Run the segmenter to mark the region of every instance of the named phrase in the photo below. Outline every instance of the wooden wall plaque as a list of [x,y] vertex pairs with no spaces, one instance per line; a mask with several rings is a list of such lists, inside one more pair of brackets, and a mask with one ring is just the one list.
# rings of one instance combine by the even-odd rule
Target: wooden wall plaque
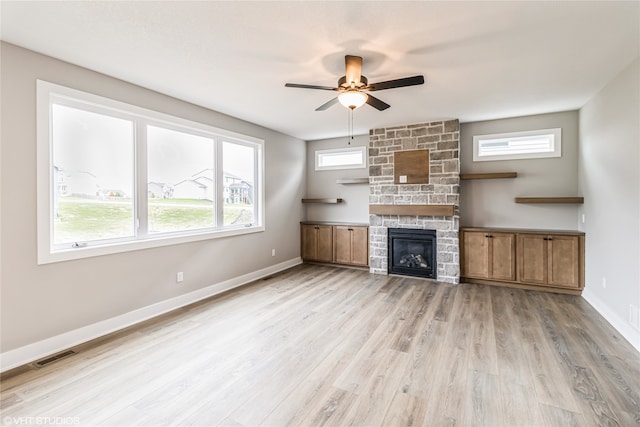
[[394,184],[425,184],[429,182],[429,150],[420,150],[398,151],[394,152]]

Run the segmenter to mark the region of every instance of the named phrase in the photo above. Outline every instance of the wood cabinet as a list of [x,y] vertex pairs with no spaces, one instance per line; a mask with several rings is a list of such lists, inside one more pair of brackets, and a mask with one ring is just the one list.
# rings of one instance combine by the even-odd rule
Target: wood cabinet
[[518,282],[573,288],[582,288],[582,283],[580,269],[581,251],[580,236],[573,236],[549,234],[545,235],[524,233],[518,235],[518,251],[521,255],[518,259]]
[[508,280],[515,280],[516,276],[515,263],[515,247],[516,237],[514,233],[507,233],[491,231],[463,231],[463,245],[462,250],[464,255],[462,268],[463,276],[487,279]]
[[466,282],[519,287],[580,295],[584,286],[584,233],[569,231],[527,230],[515,230],[480,228],[462,228],[460,232],[461,262],[462,279]]
[[332,262],[333,258],[333,231],[332,226],[328,225],[308,224],[301,224],[301,256],[303,260],[309,261]]
[[369,266],[369,230],[367,225],[319,223],[303,222],[301,226],[301,256],[304,261],[322,262],[364,267]]
[[333,226],[333,259],[334,263],[364,266],[368,266],[369,253],[368,234],[368,227],[360,226]]

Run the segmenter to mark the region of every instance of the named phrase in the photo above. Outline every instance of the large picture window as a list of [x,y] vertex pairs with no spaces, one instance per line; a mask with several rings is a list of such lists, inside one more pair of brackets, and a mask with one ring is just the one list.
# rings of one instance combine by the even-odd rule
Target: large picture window
[[263,140],[241,135],[38,80],[38,263],[46,263],[264,230],[263,209]]

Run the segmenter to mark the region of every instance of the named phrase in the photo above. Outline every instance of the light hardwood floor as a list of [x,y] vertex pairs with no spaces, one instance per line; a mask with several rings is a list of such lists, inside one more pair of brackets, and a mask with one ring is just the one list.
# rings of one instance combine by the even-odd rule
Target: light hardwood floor
[[44,367],[5,378],[1,384],[2,419],[6,425],[24,420],[57,421],[82,425],[135,426],[179,425],[184,426],[350,426],[640,426],[640,355],[580,297],[468,284],[456,286],[417,279],[371,275],[364,271],[303,264],[285,272],[128,329],[79,349],[78,354]]

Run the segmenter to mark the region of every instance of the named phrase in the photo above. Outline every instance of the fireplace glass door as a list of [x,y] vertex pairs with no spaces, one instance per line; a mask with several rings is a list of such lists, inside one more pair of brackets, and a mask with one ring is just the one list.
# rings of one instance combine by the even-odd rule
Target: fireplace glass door
[[390,274],[396,274],[436,279],[437,273],[436,255],[437,251],[436,236],[435,230],[406,229],[388,229],[388,269]]

